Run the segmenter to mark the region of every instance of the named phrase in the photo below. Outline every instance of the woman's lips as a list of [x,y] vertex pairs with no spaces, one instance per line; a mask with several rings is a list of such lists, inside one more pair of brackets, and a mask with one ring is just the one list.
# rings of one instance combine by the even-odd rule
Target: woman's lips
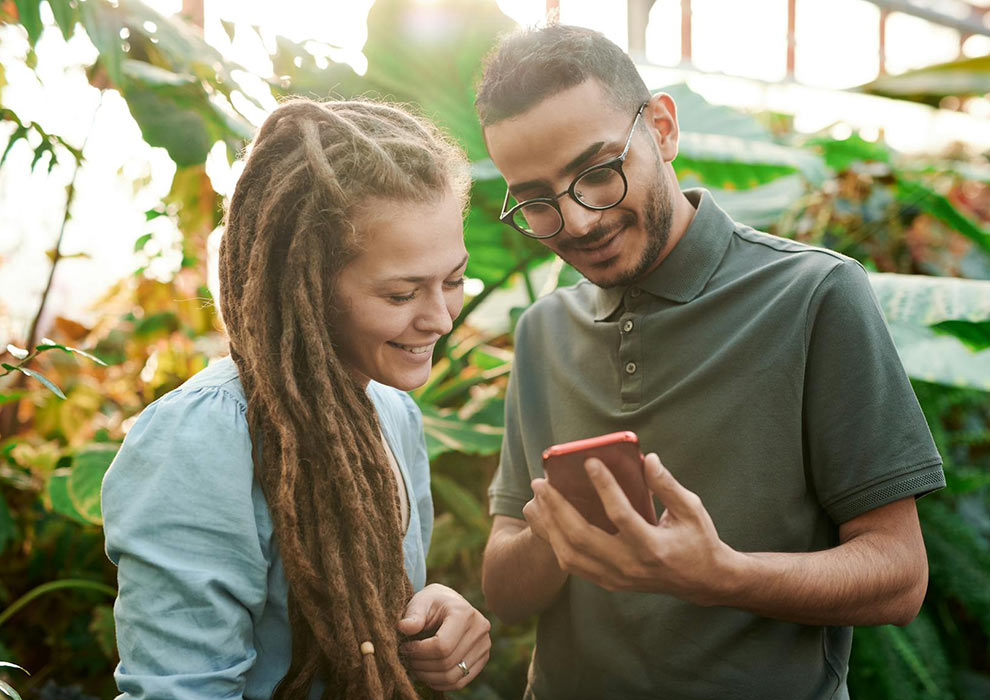
[[424,356],[429,358],[435,345],[436,341],[433,341],[427,344],[418,345],[404,344],[391,341],[388,341],[387,344],[401,351],[406,354],[416,357]]

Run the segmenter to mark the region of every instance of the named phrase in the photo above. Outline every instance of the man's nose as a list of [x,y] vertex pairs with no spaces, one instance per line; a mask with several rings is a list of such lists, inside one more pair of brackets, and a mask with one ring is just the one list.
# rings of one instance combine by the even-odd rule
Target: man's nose
[[575,238],[581,238],[588,234],[600,221],[602,214],[601,210],[593,210],[581,205],[568,194],[558,200],[564,222],[563,232]]

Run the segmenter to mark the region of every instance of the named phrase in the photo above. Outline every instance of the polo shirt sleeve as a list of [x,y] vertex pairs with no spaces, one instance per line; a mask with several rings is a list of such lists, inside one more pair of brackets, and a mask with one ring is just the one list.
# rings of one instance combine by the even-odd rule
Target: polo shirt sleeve
[[941,461],[917,400],[899,358],[864,268],[853,260],[844,260],[835,265],[813,293],[806,324],[807,353],[804,388],[804,428],[807,460],[818,499],[833,521],[840,524],[875,508],[909,496],[920,496],[945,485]]
[[490,515],[503,515],[523,519],[522,509],[533,496],[530,484],[533,477],[528,467],[522,436],[521,416],[520,377],[522,373],[520,358],[529,357],[528,353],[533,351],[528,345],[528,335],[525,329],[529,314],[524,313],[520,318],[516,328],[515,339],[514,365],[509,379],[505,401],[505,426],[499,465],[488,491]]
[[114,609],[120,663],[114,675],[123,698],[159,698],[189,700],[242,697],[247,672],[255,664],[254,623],[261,616],[267,596],[268,561],[260,540],[254,500],[251,446],[243,403],[217,386],[172,392],[145,409],[128,434],[104,481],[102,495],[107,554],[118,567],[118,596]]

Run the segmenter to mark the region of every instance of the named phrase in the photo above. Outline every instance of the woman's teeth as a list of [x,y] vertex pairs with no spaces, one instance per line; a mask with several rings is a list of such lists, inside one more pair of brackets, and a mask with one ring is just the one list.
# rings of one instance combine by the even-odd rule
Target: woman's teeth
[[432,344],[421,346],[413,346],[405,345],[393,342],[389,342],[389,344],[414,354],[422,354],[431,351],[434,344]]

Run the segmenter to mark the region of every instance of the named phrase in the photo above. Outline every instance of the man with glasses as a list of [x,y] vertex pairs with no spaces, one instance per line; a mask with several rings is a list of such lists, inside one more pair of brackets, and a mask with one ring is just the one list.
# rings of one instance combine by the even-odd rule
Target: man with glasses
[[[927,560],[913,499],[945,484],[940,459],[860,265],[846,257],[755,231],[730,219],[704,190],[680,190],[672,165],[679,144],[676,105],[667,94],[651,95],[627,55],[597,32],[559,25],[514,34],[502,42],[487,63],[476,101],[489,151],[508,185],[501,220],[521,234],[539,239],[587,278],[542,298],[521,317],[516,330],[516,359],[506,399],[506,433],[498,472],[489,491],[494,525],[485,553],[483,588],[490,608],[507,622],[540,615],[526,696],[540,700],[588,698],[845,698],[852,625],[905,624],[916,615],[927,587]],[[663,512],[657,527],[642,520],[600,462],[585,465],[619,533],[610,535],[592,526],[542,478],[541,452],[550,445],[622,430],[635,430],[647,455],[643,473]]]

